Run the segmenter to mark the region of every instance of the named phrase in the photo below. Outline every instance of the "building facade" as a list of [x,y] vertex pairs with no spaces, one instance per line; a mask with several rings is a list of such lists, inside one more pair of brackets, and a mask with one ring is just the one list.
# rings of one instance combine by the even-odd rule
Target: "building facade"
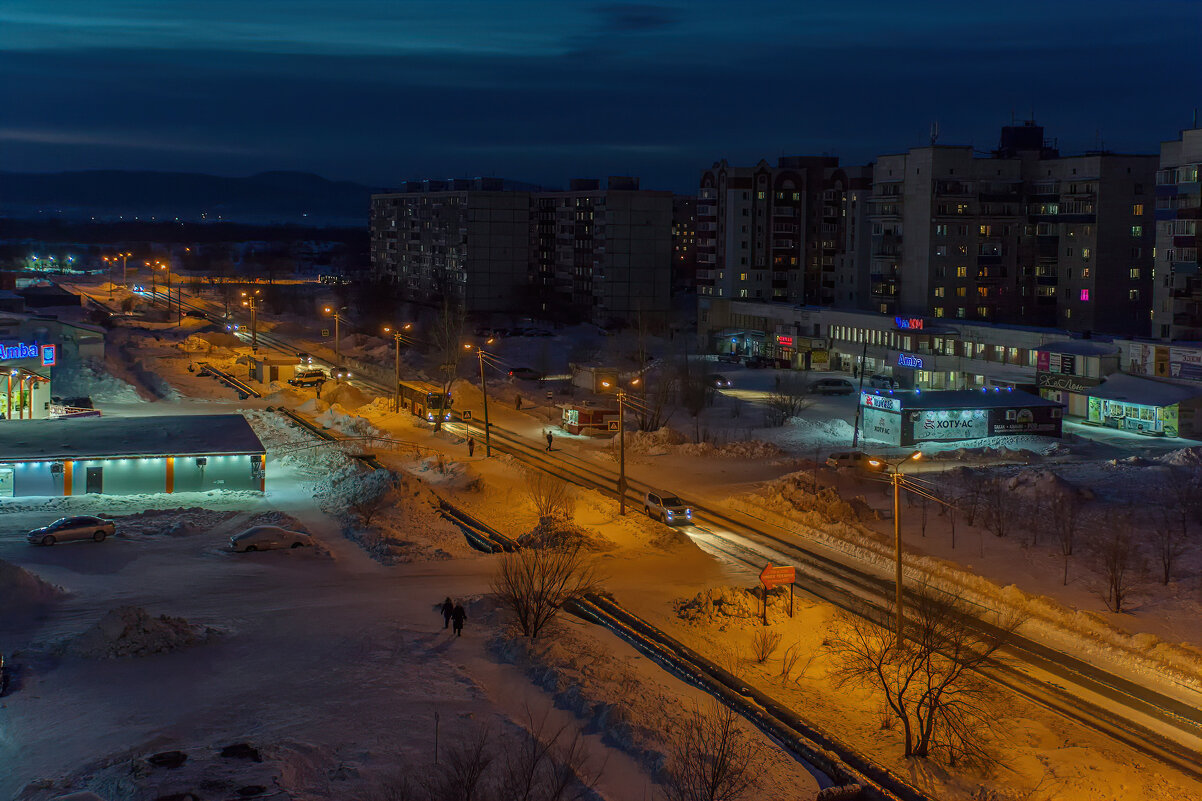
[[1156,175],[1155,202],[1156,246],[1152,335],[1166,341],[1202,341],[1202,260],[1199,256],[1198,227],[1202,218],[1202,185],[1199,174],[1202,169],[1202,127],[1183,131],[1179,140],[1162,143],[1159,170]]
[[672,241],[672,293],[695,292],[697,279],[697,197],[688,195],[673,195]]
[[971,147],[932,145],[878,158],[873,175],[868,307],[879,313],[1053,326],[1080,332],[1098,330],[1127,335],[1147,335],[1151,305],[1153,157],[1102,152],[1064,158],[1044,140],[1042,127],[1028,123],[1003,129],[999,148],[989,158],[978,158]]
[[512,189],[503,179],[480,178],[443,181],[407,182],[402,192],[372,195],[371,224],[371,258],[374,277],[397,284],[409,298],[419,303],[436,304],[447,298],[473,313],[506,312],[529,305],[536,293],[531,281],[531,192]]
[[671,192],[640,190],[638,178],[610,177],[603,189],[597,179],[574,179],[566,192],[542,192],[534,195],[534,254],[533,275],[543,294],[543,311],[552,318],[567,321],[587,320],[606,327],[633,324],[640,314],[662,315],[669,310],[673,264],[673,196]]
[[833,304],[838,298],[837,257],[848,242],[847,194],[853,176],[862,181],[862,168],[848,172],[839,168],[837,157],[792,156],[780,158],[775,168],[763,160],[753,167],[735,167],[722,160],[701,174],[697,210],[698,244],[698,294],[704,296],[797,303]]

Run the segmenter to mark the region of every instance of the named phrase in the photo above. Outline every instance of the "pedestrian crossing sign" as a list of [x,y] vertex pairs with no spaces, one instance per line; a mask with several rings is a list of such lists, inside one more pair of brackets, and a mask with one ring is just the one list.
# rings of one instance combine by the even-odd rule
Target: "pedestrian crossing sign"
[[611,420],[613,421],[608,421],[608,431],[619,431],[619,421],[615,420]]
[[472,412],[469,410],[463,410],[461,413],[461,417],[463,421],[468,421],[472,419]]

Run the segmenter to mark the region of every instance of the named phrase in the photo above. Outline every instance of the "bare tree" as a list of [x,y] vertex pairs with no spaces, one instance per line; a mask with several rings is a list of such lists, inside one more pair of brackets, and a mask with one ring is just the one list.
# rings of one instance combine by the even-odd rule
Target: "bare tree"
[[825,644],[836,660],[832,676],[839,686],[860,686],[880,693],[901,724],[905,756],[924,757],[943,752],[952,764],[963,761],[990,762],[987,740],[989,731],[995,730],[1001,715],[999,686],[980,674],[979,668],[996,657],[1017,623],[1007,622],[986,631],[972,624],[971,612],[962,598],[938,594],[929,587],[920,587],[908,609],[905,639],[900,642],[891,631],[875,622],[849,614],[842,614]]
[[393,491],[397,484],[397,476],[386,470],[376,470],[360,478],[349,479],[356,482],[346,500],[347,508],[356,514],[363,525],[367,526],[378,513],[391,504],[394,496]]
[[565,548],[527,548],[502,556],[492,587],[502,606],[509,611],[524,636],[534,639],[552,622],[564,604],[596,590],[598,577],[593,566],[586,562],[584,552],[578,547]]
[[[465,320],[465,309],[451,293],[446,291],[431,330],[429,338],[432,356],[437,362],[444,397],[448,397],[458,373],[458,368],[463,355],[468,351],[464,348],[463,335]],[[434,415],[435,431],[440,431],[443,423],[443,415]]]
[[768,395],[765,404],[765,424],[770,427],[780,427],[785,425],[789,419],[797,416],[811,405],[812,401],[806,394],[804,385],[799,381],[787,379],[779,384],[773,392]]
[[1074,492],[1063,497],[1048,510],[1048,522],[1051,528],[1063,561],[1062,584],[1067,585],[1069,565],[1069,559],[1073,555],[1075,543],[1084,521],[1084,504],[1079,494]]
[[429,801],[491,801],[486,776],[494,760],[490,743],[490,730],[481,727],[476,733],[462,738],[447,750],[438,770],[426,772],[423,783],[424,790]]
[[1179,532],[1181,541],[1187,539],[1191,528],[1197,521],[1202,510],[1202,499],[1199,495],[1200,487],[1191,470],[1169,467],[1163,486],[1165,490],[1161,508],[1170,513]]
[[585,743],[578,730],[572,729],[569,733],[570,723],[554,730],[548,723],[549,712],[538,719],[527,707],[525,725],[529,736],[507,738],[501,761],[500,773],[493,796],[499,801],[581,801],[592,796],[592,790],[600,777],[602,768],[592,768]]
[[1167,585],[1171,580],[1173,567],[1177,561],[1188,549],[1188,543],[1182,531],[1178,526],[1178,520],[1174,509],[1161,506],[1159,510],[1159,525],[1154,526],[1152,540],[1158,562],[1161,568],[1161,579],[1163,584]]
[[1014,497],[1003,479],[995,478],[986,482],[982,488],[980,495],[979,510],[982,514],[982,522],[986,529],[999,538],[1006,536],[1015,520]]
[[533,504],[540,519],[549,518],[569,519],[573,516],[575,504],[575,495],[569,483],[563,479],[534,468],[525,468],[525,486],[527,494]]
[[1129,513],[1122,513],[1113,517],[1109,526],[1099,533],[1099,537],[1092,545],[1097,570],[1103,579],[1098,591],[1107,608],[1113,612],[1122,612],[1143,570],[1144,566],[1131,534],[1131,519]]
[[965,515],[965,521],[968,526],[975,525],[977,515],[981,510],[981,498],[986,489],[986,480],[984,476],[975,470],[965,468],[960,478],[960,487],[957,493],[956,503]]
[[766,663],[776,651],[782,639],[782,634],[766,629],[762,629],[757,631],[753,637],[752,646],[752,653],[756,662],[760,664]]
[[759,742],[746,734],[739,725],[737,713],[715,702],[707,709],[693,708],[672,731],[661,792],[666,801],[736,801],[749,797],[758,787],[758,777],[764,767],[765,753]]
[[686,358],[681,364],[677,383],[681,404],[694,421],[694,442],[700,442],[700,414],[710,404],[714,388],[705,378],[696,365],[691,365]]

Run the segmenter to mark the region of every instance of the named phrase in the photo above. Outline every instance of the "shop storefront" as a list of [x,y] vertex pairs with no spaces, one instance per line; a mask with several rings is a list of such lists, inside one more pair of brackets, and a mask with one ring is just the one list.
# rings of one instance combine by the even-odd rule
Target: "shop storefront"
[[861,393],[863,431],[866,440],[897,446],[913,445],[924,442],[969,440],[1004,435],[1029,434],[1056,437],[1061,435],[1062,405],[1025,392],[995,388],[986,390],[932,391],[877,391]]
[[1173,384],[1122,374],[1108,376],[1104,382],[1087,390],[1083,418],[1086,423],[1150,436],[1195,437],[1202,433],[1198,428],[1202,421],[1202,388]]
[[57,362],[58,354],[57,345],[35,342],[0,342],[0,418],[6,421],[43,419],[50,416],[51,388],[51,369]]

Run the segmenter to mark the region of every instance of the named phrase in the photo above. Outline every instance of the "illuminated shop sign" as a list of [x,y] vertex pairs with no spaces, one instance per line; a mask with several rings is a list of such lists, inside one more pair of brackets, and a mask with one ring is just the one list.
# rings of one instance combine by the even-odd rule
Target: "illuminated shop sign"
[[922,369],[923,365],[923,359],[913,355],[903,353],[899,353],[897,362],[897,366],[918,369]]
[[788,348],[792,348],[794,344],[794,339],[792,336],[778,335],[777,337],[778,345],[784,347]]
[[10,345],[0,344],[0,360],[11,360],[40,358],[44,366],[54,366],[56,359],[56,345],[40,345],[36,342],[30,343],[19,343]]
[[917,412],[911,415],[914,422],[914,441],[946,439],[973,439],[988,436],[988,416],[985,410],[950,410]]
[[897,398],[872,394],[866,392],[862,393],[861,402],[863,406],[870,408],[893,412],[901,412],[901,400]]
[[894,317],[896,328],[908,330],[922,330],[924,327],[924,322],[922,318],[912,318]]

